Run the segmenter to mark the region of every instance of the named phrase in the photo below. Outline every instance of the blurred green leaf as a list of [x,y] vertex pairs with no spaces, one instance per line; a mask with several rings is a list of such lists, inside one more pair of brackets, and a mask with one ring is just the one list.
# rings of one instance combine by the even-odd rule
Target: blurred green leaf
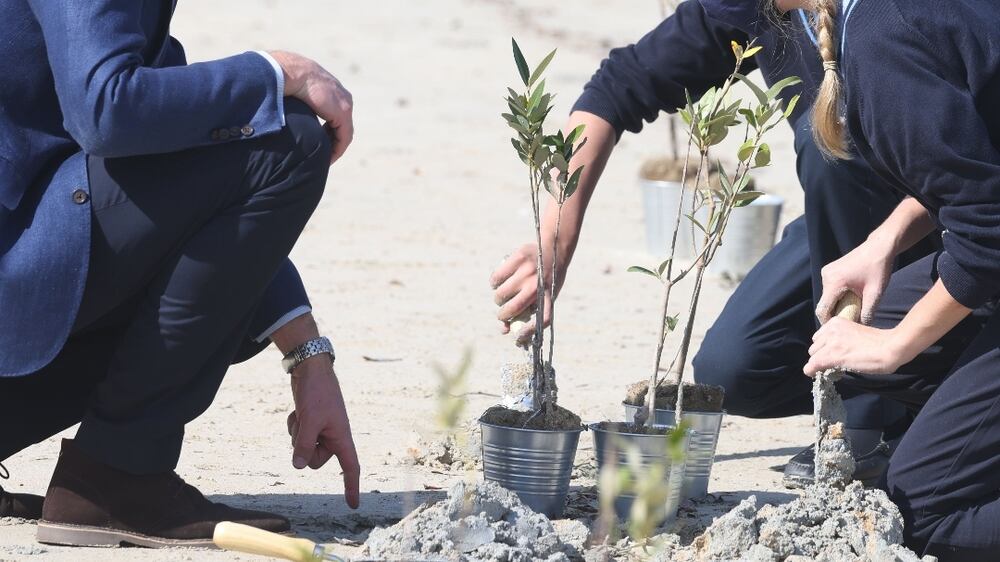
[[657,279],[661,278],[653,271],[644,267],[640,266],[632,266],[627,269],[628,272],[640,273],[648,275]]
[[761,196],[764,195],[762,192],[756,191],[747,191],[737,194],[734,198],[734,207],[743,207],[748,205]]
[[584,166],[578,166],[570,176],[567,182],[564,195],[565,199],[567,199],[572,196],[575,192],[579,184],[579,182]]
[[662,276],[671,262],[673,258],[668,258],[662,262],[658,267],[657,270],[659,275]]
[[771,151],[769,145],[766,143],[762,143],[759,147],[755,157],[754,168],[766,167],[771,161]]
[[738,155],[738,160],[742,162],[748,160],[751,156],[756,146],[754,140],[755,139],[748,139],[739,147],[737,157]]
[[794,95],[788,103],[784,111],[783,115],[786,120],[791,116],[794,111],[796,106],[800,99],[800,95]]
[[775,99],[780,92],[786,88],[801,83],[801,79],[795,75],[784,79],[772,85],[766,93],[768,101]]
[[529,81],[530,75],[528,66],[523,54],[516,41],[512,37],[512,44],[513,54],[518,71],[525,86],[529,86]]

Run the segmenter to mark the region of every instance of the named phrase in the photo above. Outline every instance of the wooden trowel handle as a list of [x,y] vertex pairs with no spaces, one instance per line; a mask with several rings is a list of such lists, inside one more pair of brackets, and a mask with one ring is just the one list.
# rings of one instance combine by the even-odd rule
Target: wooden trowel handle
[[860,317],[861,307],[862,302],[860,297],[852,291],[848,291],[839,300],[834,309],[835,316],[841,318],[849,320],[853,322],[858,322]]
[[310,562],[317,559],[314,556],[315,543],[306,539],[289,537],[248,526],[231,522],[220,522],[214,529],[213,542],[221,548],[247,553],[285,559],[297,562]]

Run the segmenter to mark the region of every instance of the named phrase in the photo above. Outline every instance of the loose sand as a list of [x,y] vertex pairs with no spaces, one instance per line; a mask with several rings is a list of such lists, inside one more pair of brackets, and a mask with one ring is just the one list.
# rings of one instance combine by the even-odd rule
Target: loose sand
[[[475,352],[467,414],[472,417],[498,401],[500,365],[520,357],[511,340],[499,336],[487,276],[503,256],[531,238],[529,204],[521,170],[500,117],[504,87],[516,80],[508,42],[513,34],[534,61],[554,46],[561,50],[550,68],[549,88],[559,93],[553,115],[563,115],[610,46],[633,41],[654,26],[658,15],[657,1],[541,3],[524,0],[447,0],[366,2],[219,0],[211,2],[180,2],[173,31],[184,43],[191,60],[204,60],[250,49],[282,48],[312,55],[343,80],[356,97],[356,141],[344,159],[333,168],[326,196],[294,252],[324,331],[338,346],[337,369],[345,391],[363,467],[361,508],[353,513],[343,504],[340,471],[334,464],[318,472],[293,470],[285,422],[291,396],[274,349],[232,370],[211,410],[190,426],[178,472],[216,500],[287,513],[302,535],[326,542],[362,541],[369,526],[395,522],[426,500],[439,498],[460,476],[427,465],[404,465],[408,449],[434,428],[436,362],[453,366],[467,346]],[[621,418],[625,385],[645,378],[653,360],[659,290],[649,278],[625,273],[627,266],[655,261],[645,254],[637,175],[642,158],[660,153],[667,141],[666,125],[658,123],[639,136],[625,135],[606,171],[560,303],[556,365],[559,374],[560,402],[589,421]],[[698,513],[719,515],[753,493],[761,503],[792,499],[780,484],[780,474],[769,469],[812,441],[811,419],[806,416],[762,422],[729,416],[724,424],[710,490],[715,495]],[[259,558],[210,551],[84,550],[35,545],[33,525],[0,520],[0,560],[250,560]],[[787,198],[783,223],[801,212],[801,193],[795,179],[790,130],[783,125],[772,138],[776,165],[756,175],[761,188]],[[58,441],[55,437],[6,460],[13,479],[1,483],[7,490],[43,492],[54,464]],[[707,285],[694,342],[696,346],[732,289],[715,281]],[[591,456],[591,436],[583,434],[580,459]],[[343,555],[358,551],[344,545]]]

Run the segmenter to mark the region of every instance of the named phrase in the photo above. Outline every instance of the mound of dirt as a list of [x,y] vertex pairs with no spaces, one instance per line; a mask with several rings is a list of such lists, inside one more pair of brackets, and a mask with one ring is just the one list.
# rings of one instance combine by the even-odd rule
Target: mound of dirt
[[[690,383],[684,383],[683,410],[691,412],[722,412],[724,397],[724,388],[719,386]],[[677,385],[669,383],[658,384],[655,404],[656,408],[673,410],[675,406],[677,397]],[[640,381],[629,386],[626,391],[626,397],[624,401],[626,404],[640,406],[644,404],[648,387],[648,381]]]
[[490,481],[473,484],[461,482],[452,487],[446,499],[434,504],[425,504],[392,527],[372,531],[364,545],[364,555],[378,559],[477,562],[498,562],[540,560],[550,562],[570,561],[570,555],[579,556],[575,548],[564,543],[551,522],[543,515],[534,512],[520,501],[515,494]]
[[901,545],[903,537],[903,521],[900,512],[883,491],[864,489],[861,483],[855,482],[842,489],[826,486],[813,486],[801,497],[781,506],[766,505],[758,509],[756,497],[752,496],[718,519],[689,546],[665,551],[656,559],[683,562],[698,562],[720,560],[745,560],[753,562],[812,561],[845,562],[921,562],[921,558]]
[[507,408],[503,406],[495,406],[488,409],[480,418],[484,423],[506,427],[542,430],[576,430],[582,427],[581,417],[558,405],[554,405],[543,413],[536,416],[533,412],[526,412]]

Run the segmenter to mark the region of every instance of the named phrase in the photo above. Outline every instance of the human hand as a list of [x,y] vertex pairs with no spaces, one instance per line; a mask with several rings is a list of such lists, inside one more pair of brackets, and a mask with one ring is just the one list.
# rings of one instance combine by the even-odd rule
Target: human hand
[[269,54],[280,64],[285,76],[285,84],[284,95],[297,98],[306,103],[324,123],[324,127],[332,142],[331,165],[342,156],[352,142],[354,133],[353,114],[353,99],[351,93],[343,86],[339,80],[314,61],[300,55],[283,51],[270,51]]
[[[538,276],[536,244],[525,244],[516,250],[499,265],[490,277],[490,283],[494,291],[494,299],[499,308],[497,316],[501,323],[501,331],[504,335],[510,332],[511,322],[522,321],[527,323],[517,335],[517,345],[525,346],[529,343],[535,330],[535,321],[532,315],[537,305],[537,288]],[[547,327],[551,321],[552,299],[551,290],[552,268],[551,250],[543,253],[545,298],[543,316],[543,327]],[[556,289],[557,294],[561,287],[566,266],[559,267],[558,283]]]
[[902,342],[899,332],[893,329],[878,329],[853,322],[844,318],[834,317],[827,322],[814,334],[812,346],[808,350],[810,357],[802,372],[811,377],[830,368],[865,374],[888,374],[896,372],[900,366],[912,360],[917,354],[909,351],[906,342]]
[[835,306],[845,294],[850,291],[861,297],[861,324],[869,324],[884,290],[892,273],[893,255],[892,251],[876,243],[866,241],[846,255],[822,268],[821,272],[823,291],[816,310],[817,317],[822,324],[826,324],[831,319]]
[[355,510],[359,505],[360,467],[343,396],[328,355],[318,355],[301,362],[292,373],[291,384],[296,409],[288,416],[287,425],[294,449],[293,466],[299,470],[308,466],[313,469],[321,468],[331,457],[336,456],[342,468],[346,503]]

